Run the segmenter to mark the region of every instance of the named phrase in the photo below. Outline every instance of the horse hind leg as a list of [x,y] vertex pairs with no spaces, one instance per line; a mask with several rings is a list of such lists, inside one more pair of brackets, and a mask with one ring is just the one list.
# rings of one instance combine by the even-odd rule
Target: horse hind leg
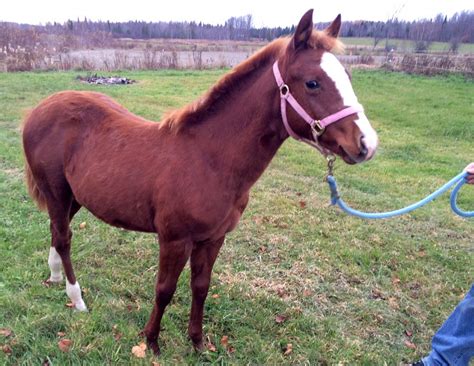
[[50,214],[51,220],[52,248],[56,251],[60,258],[66,277],[66,293],[74,305],[75,309],[82,311],[87,311],[87,308],[82,298],[81,289],[74,272],[70,256],[70,252],[72,233],[69,227],[69,212],[65,212],[60,216]]
[[70,256],[70,252],[72,233],[69,226],[71,219],[81,206],[75,201],[68,185],[65,181],[56,192],[56,195],[48,194],[52,192],[44,192],[45,194],[50,219],[51,241],[51,246],[48,261],[51,272],[50,280],[54,282],[62,280],[61,267],[61,263],[66,277],[66,292],[71,301],[76,309],[80,311],[87,311],[87,308],[83,300],[79,283],[76,279]]
[[[52,242],[50,249],[48,259],[48,263],[51,273],[49,279],[46,281],[49,283],[59,283],[63,281],[62,265],[62,261],[61,257]],[[73,217],[78,211],[82,206],[73,199],[70,209],[69,216],[69,221],[71,221]]]

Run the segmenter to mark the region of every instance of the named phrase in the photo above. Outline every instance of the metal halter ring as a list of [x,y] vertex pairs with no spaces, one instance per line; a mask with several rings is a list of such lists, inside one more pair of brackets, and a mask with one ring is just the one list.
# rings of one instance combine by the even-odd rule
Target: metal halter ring
[[285,98],[289,95],[290,89],[289,91],[289,86],[286,84],[284,84],[280,86],[280,93],[281,97],[285,97]]

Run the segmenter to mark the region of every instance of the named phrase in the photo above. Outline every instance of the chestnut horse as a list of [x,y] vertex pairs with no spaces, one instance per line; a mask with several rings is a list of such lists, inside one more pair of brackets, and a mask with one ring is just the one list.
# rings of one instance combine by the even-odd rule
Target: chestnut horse
[[[301,19],[293,36],[274,41],[226,74],[202,97],[195,102],[169,115],[159,124],[136,116],[107,96],[99,93],[68,91],[57,93],[42,101],[26,119],[23,131],[23,142],[26,159],[26,175],[30,193],[40,208],[48,210],[52,240],[48,262],[51,271],[50,282],[62,282],[61,266],[66,274],[66,292],[77,310],[87,311],[70,259],[71,231],[69,225],[74,216],[83,205],[98,218],[114,226],[137,231],[157,233],[159,242],[159,266],[153,310],[143,332],[154,353],[159,353],[158,340],[162,316],[175,291],[178,277],[190,258],[192,301],[188,332],[196,350],[203,347],[203,306],[208,292],[212,268],[227,233],[235,228],[248,202],[250,189],[261,175],[283,142],[291,135],[319,148],[325,154],[331,152],[342,157],[345,162],[352,164],[370,159],[376,150],[377,138],[354,94],[349,76],[344,68],[330,51],[340,46],[337,36],[340,28],[340,15],[323,31],[314,31],[311,9]],[[338,122],[321,126],[329,118]],[[308,115],[323,119],[306,121]],[[288,101],[292,108],[285,108]]]

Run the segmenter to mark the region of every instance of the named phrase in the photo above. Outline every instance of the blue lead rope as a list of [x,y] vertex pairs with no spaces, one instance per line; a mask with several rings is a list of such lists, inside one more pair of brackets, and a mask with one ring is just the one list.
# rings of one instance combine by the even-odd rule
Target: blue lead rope
[[331,193],[331,205],[338,205],[342,210],[351,215],[366,219],[381,219],[388,218],[404,214],[410,212],[427,204],[448,190],[454,185],[456,185],[450,195],[450,202],[452,210],[458,215],[464,217],[474,217],[474,211],[462,211],[457,205],[457,196],[460,189],[467,182],[466,178],[468,174],[467,172],[462,172],[427,197],[413,204],[401,209],[397,210],[379,213],[367,213],[356,210],[350,207],[340,198],[335,178],[331,175],[327,175],[327,181],[329,185]]

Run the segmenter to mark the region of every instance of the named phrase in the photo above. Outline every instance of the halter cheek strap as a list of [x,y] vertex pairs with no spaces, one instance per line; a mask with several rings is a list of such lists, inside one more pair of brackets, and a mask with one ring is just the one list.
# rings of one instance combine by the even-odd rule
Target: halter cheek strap
[[[322,154],[327,155],[328,151],[320,145],[318,139],[324,132],[326,127],[333,123],[338,121],[348,116],[356,113],[363,112],[363,108],[360,104],[345,108],[320,120],[314,119],[310,116],[296,100],[290,92],[289,86],[284,82],[278,67],[278,60],[273,65],[273,73],[277,84],[280,90],[280,96],[281,114],[284,126],[289,135],[298,141],[302,141],[318,149]],[[304,121],[310,125],[313,137],[314,140],[309,140],[298,135],[290,126],[287,118],[286,105],[288,102],[295,111]]]

